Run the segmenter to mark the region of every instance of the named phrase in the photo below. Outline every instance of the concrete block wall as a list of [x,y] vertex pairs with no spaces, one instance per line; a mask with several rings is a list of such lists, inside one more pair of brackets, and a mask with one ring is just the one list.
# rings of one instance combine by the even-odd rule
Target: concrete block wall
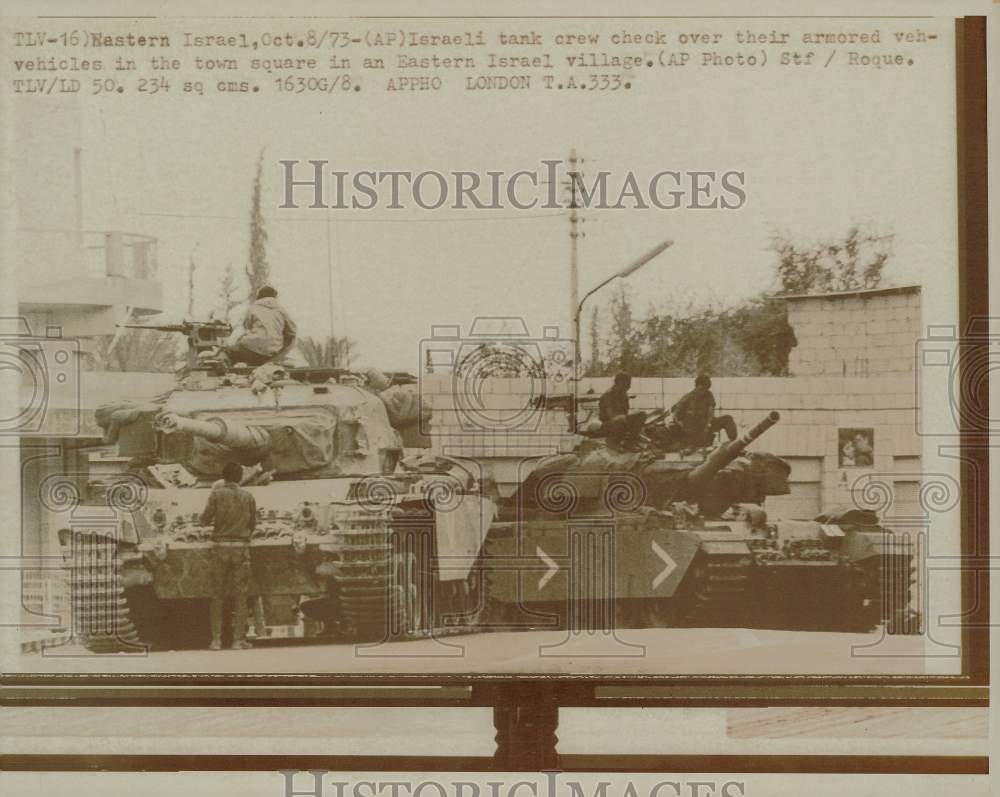
[[788,321],[796,333],[797,345],[790,354],[789,369],[793,375],[872,376],[889,373],[908,373],[913,372],[916,342],[921,336],[920,291],[916,288],[905,292],[861,294],[838,297],[801,297],[787,300]]
[[[920,287],[835,295],[787,298],[788,319],[798,339],[789,361],[790,377],[737,377],[712,380],[719,414],[731,414],[741,430],[751,427],[773,409],[781,413],[783,420],[750,448],[776,453],[790,461],[792,494],[768,500],[783,515],[811,516],[830,505],[853,502],[866,479],[875,478],[897,486],[904,500],[895,502],[893,510],[920,512],[914,497],[919,495],[921,443],[916,433],[918,411],[914,370],[915,346],[921,335]],[[574,389],[571,383],[525,379],[489,379],[471,386],[446,374],[422,376],[421,390],[434,409],[432,442],[436,451],[507,462],[571,450],[578,438],[568,433],[568,417],[564,411],[534,409],[531,402],[542,395],[567,394]],[[693,378],[634,378],[630,389],[633,410],[668,409],[693,386]],[[838,430],[842,428],[873,429],[875,460],[871,469],[840,467]],[[575,394],[596,398],[612,385],[609,377],[581,379]]]
[[528,378],[491,378],[474,385],[454,379],[451,374],[433,374],[421,376],[419,388],[422,396],[432,407],[432,448],[437,452],[473,457],[518,457],[547,455],[571,448],[575,440],[568,433],[568,416],[562,411],[540,411],[532,403],[544,395],[568,394],[569,388],[564,384]]
[[[787,458],[792,465],[792,495],[769,499],[768,509],[786,516],[813,516],[823,508],[853,500],[850,488],[865,473],[893,474],[901,468],[918,474],[921,442],[916,433],[917,408],[914,375],[891,373],[876,377],[735,377],[712,380],[719,414],[731,414],[741,430],[749,428],[773,409],[781,413],[781,421],[750,447]],[[534,410],[530,402],[544,390],[567,394],[566,383],[546,385],[531,379],[488,379],[469,392],[445,373],[421,377],[421,391],[433,408],[432,442],[435,452],[495,460],[513,460],[570,451],[578,439],[568,432],[568,417],[562,410]],[[670,407],[694,385],[688,378],[634,378],[630,392],[633,408],[647,411]],[[873,469],[840,468],[838,428],[873,428],[876,457]],[[581,379],[579,395],[597,397],[611,385],[611,377]]]

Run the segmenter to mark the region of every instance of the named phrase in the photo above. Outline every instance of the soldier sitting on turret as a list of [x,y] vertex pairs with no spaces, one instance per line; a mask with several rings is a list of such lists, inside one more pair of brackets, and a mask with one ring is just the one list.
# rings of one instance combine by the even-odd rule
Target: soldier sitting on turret
[[245,331],[236,341],[223,349],[223,353],[231,364],[243,363],[255,367],[273,361],[290,349],[296,338],[297,327],[287,312],[277,301],[277,292],[273,287],[265,286],[258,290],[255,300],[248,310],[243,323]]
[[630,411],[628,391],[631,385],[631,375],[620,371],[614,378],[613,386],[599,397],[599,419],[601,423],[600,433],[607,438],[609,444],[628,447],[637,443],[645,421],[646,413],[639,411]]
[[739,436],[736,425],[731,415],[715,416],[716,401],[711,389],[711,378],[704,373],[696,378],[694,389],[683,396],[671,409],[673,420],[668,426],[670,436],[681,441],[683,445],[691,447],[702,447],[711,445],[718,430],[724,430],[731,442]]

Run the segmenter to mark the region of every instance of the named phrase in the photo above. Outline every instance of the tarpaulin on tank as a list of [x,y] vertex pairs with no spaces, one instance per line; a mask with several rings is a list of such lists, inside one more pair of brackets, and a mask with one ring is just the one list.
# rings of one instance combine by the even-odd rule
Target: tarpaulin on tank
[[417,422],[423,417],[430,417],[431,409],[418,393],[411,388],[397,385],[381,391],[378,395],[385,405],[390,424],[397,428]]
[[119,444],[119,453],[123,456],[134,456],[141,453],[147,453],[155,450],[155,437],[152,426],[152,420],[162,408],[161,404],[149,402],[140,403],[129,401],[121,401],[100,406],[95,411],[95,421],[104,433],[102,441],[106,444]]
[[427,401],[412,387],[397,385],[383,390],[378,394],[385,407],[390,424],[401,433],[403,446],[407,448],[428,448],[431,443],[427,433],[432,416],[432,410]]
[[[164,446],[160,462],[180,463],[202,475],[217,477],[221,467],[221,458],[233,459],[245,465],[260,462],[266,470],[275,469],[278,476],[286,480],[296,477],[320,478],[381,473],[383,460],[389,461],[386,453],[400,448],[400,434],[388,422],[385,404],[373,392],[354,385],[332,383],[314,384],[290,382],[279,384],[276,390],[260,395],[238,386],[220,386],[212,389],[175,391],[162,408],[164,412],[198,422],[199,431],[182,431],[159,435]],[[257,450],[261,436],[270,452],[263,462]],[[209,421],[220,420],[225,428],[220,434]],[[192,461],[195,439],[199,440],[197,461]],[[224,449],[217,446],[228,442],[233,441]],[[217,441],[215,447],[203,441]]]
[[284,423],[270,429],[272,445],[271,459],[282,472],[294,472],[311,470],[325,465],[334,459],[334,434],[337,422],[327,413],[317,414],[309,418],[299,419],[292,423]]
[[442,581],[464,580],[468,575],[491,526],[496,512],[496,504],[491,500],[475,495],[464,495],[456,505],[435,509],[436,542],[440,576]]

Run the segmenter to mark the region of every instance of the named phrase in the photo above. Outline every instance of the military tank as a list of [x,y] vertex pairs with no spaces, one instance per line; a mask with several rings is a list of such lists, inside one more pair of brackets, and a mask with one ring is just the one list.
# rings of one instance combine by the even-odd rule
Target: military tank
[[[874,514],[853,509],[804,520],[771,519],[762,506],[767,496],[788,493],[789,464],[774,455],[745,449],[780,420],[772,412],[738,439],[707,451],[623,450],[598,439],[583,439],[573,452],[534,463],[512,496],[502,500],[479,461],[422,454],[431,413],[404,377],[333,369],[227,369],[193,355],[174,390],[149,403],[119,402],[99,409],[96,419],[126,465],[91,486],[88,501],[113,507],[116,520],[110,527],[66,527],[59,535],[70,573],[73,623],[77,640],[94,652],[205,646],[209,640],[211,530],[201,525],[201,513],[226,461],[239,461],[258,508],[257,526],[250,543],[254,595],[264,603],[266,624],[330,639],[371,643],[486,630],[575,627],[734,626],[829,630],[916,632],[921,619],[909,608],[914,550],[908,539],[880,526]],[[190,324],[189,339],[206,351],[205,330]]]
[[[850,508],[803,520],[769,518],[763,506],[766,496],[788,494],[789,464],[772,454],[745,450],[780,420],[773,411],[743,435],[708,452],[667,453],[647,448],[626,452],[597,440],[585,440],[574,452],[541,461],[502,509],[487,541],[486,558],[492,619],[495,624],[563,626],[598,617],[619,627],[668,626],[728,626],[865,632],[884,624],[893,633],[918,633],[921,618],[911,608],[914,548],[909,539],[879,525],[874,513]],[[533,557],[537,566],[527,571],[489,564]]]
[[440,611],[470,593],[471,567],[435,571],[431,563],[438,550],[438,520],[446,511],[448,532],[462,540],[481,539],[480,524],[491,521],[494,503],[477,492],[475,475],[467,463],[406,452],[427,444],[419,429],[429,412],[413,388],[378,373],[356,374],[337,369],[287,369],[269,364],[256,369],[221,370],[211,361],[192,363],[173,390],[149,403],[117,402],[97,410],[97,421],[127,466],[90,485],[87,502],[112,507],[116,521],[103,529],[65,527],[59,536],[70,574],[73,625],[77,640],[93,652],[206,646],[210,638],[207,609],[211,594],[211,529],[201,524],[201,513],[225,462],[236,461],[244,468],[243,484],[257,500],[257,525],[249,542],[253,597],[263,599],[266,624],[339,639],[369,642],[426,635]]

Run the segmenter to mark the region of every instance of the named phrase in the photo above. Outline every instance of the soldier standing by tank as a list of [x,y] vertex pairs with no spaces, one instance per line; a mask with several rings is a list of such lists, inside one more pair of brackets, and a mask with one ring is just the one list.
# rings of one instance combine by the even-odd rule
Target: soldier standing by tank
[[715,416],[716,402],[711,389],[711,378],[705,374],[700,374],[695,381],[695,388],[683,396],[671,409],[673,420],[672,426],[678,435],[686,445],[698,447],[710,445],[716,433],[720,430],[724,430],[729,440],[733,441],[739,436],[736,425],[731,415]]
[[288,350],[294,342],[297,334],[297,327],[287,312],[277,301],[277,292],[273,287],[265,286],[258,290],[255,300],[248,309],[243,324],[245,331],[236,341],[223,349],[224,354],[231,364],[244,363],[250,366],[258,366],[274,360]]
[[251,578],[250,557],[248,543],[256,523],[256,503],[252,494],[240,486],[243,468],[237,463],[228,461],[223,470],[223,483],[213,488],[201,518],[201,526],[213,526],[212,579],[214,592],[210,604],[210,617],[212,637],[210,650],[221,650],[224,604],[227,598],[231,599],[233,607],[233,649],[247,649],[253,646],[246,641],[247,601]]
[[602,425],[601,431],[610,443],[619,444],[627,446],[635,443],[641,433],[646,416],[644,412],[630,412],[630,403],[628,392],[631,385],[631,375],[625,372],[620,372],[615,375],[612,387],[600,396],[599,403],[599,419]]

